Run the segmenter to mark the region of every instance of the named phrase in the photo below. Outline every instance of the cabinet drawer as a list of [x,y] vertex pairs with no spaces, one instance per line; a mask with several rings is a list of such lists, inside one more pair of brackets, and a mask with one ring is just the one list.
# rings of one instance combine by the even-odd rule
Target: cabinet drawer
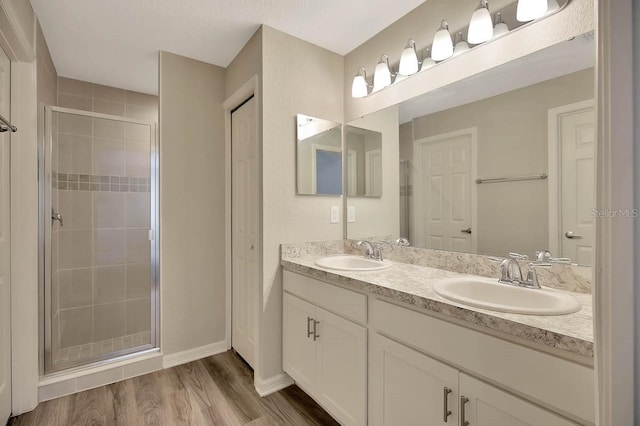
[[541,352],[460,326],[386,302],[375,299],[372,308],[372,324],[380,332],[389,336],[398,341],[406,343],[424,352],[491,382],[499,384],[507,390],[524,395],[529,399],[540,404],[590,423],[595,423],[595,381],[593,369]]
[[285,270],[283,273],[283,287],[286,292],[293,294],[327,310],[336,314],[363,324],[367,322],[366,308],[367,302],[366,295],[347,290],[324,282]]

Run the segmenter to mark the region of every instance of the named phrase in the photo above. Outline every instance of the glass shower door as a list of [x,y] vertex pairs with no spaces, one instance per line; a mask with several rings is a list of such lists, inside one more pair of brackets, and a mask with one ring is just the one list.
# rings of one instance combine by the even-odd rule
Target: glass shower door
[[46,113],[44,161],[43,222],[44,239],[45,373],[105,360],[156,347],[156,243],[154,237],[157,215],[156,184],[155,125],[130,119],[48,106]]

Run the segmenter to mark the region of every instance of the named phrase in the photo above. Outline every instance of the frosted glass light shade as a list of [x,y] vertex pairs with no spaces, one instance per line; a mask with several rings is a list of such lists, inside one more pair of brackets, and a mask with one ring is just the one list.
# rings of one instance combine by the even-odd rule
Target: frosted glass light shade
[[548,8],[548,4],[547,0],[518,0],[516,15],[516,19],[520,22],[527,22],[538,18],[546,14]]
[[499,11],[496,15],[496,23],[494,27],[493,33],[493,37],[495,37],[505,33],[509,32],[509,28],[508,28],[507,24],[502,21],[501,14]]
[[432,51],[431,58],[435,61],[441,61],[447,59],[453,55],[453,43],[448,28],[448,24],[443,20],[440,29],[436,33],[432,45]]
[[548,0],[548,6],[547,11],[546,13],[548,14],[557,10],[560,9],[560,6],[557,0]]
[[373,92],[378,91],[390,85],[391,85],[391,72],[388,63],[388,58],[384,54],[380,61],[376,66],[374,74],[374,83]]
[[479,44],[489,40],[493,37],[493,24],[491,16],[486,3],[482,2],[480,6],[475,10],[472,16],[468,30],[468,42],[472,44]]
[[368,96],[368,86],[365,77],[359,74],[354,77],[352,85],[352,98],[362,98]]
[[455,48],[453,53],[453,57],[457,56],[464,52],[468,51],[470,48],[468,44],[465,40],[462,39],[456,43]]
[[415,42],[411,39],[408,44],[402,52],[400,60],[398,74],[407,76],[418,72],[419,68],[418,60],[417,55],[415,48]]

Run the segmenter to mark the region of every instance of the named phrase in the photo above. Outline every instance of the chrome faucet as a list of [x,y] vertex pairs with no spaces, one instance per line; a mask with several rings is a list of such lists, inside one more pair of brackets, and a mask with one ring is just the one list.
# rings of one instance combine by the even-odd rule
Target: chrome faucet
[[354,247],[357,248],[364,246],[364,257],[380,261],[384,260],[382,250],[389,245],[389,242],[384,240],[376,244],[372,244],[371,242],[362,240],[364,241],[359,241],[355,243]]
[[[541,288],[538,281],[537,274],[534,263],[529,263],[526,279],[523,280],[521,268],[519,263],[514,257],[503,259],[501,266],[501,276],[499,280],[500,283],[535,289]],[[527,258],[523,256],[523,260]]]

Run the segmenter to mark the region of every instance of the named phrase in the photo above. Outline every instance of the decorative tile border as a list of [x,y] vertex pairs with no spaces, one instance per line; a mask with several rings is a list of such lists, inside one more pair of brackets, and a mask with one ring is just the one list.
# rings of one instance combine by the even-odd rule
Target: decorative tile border
[[52,188],[60,190],[77,191],[123,192],[150,192],[150,178],[146,177],[112,176],[65,173],[60,173],[52,172]]

